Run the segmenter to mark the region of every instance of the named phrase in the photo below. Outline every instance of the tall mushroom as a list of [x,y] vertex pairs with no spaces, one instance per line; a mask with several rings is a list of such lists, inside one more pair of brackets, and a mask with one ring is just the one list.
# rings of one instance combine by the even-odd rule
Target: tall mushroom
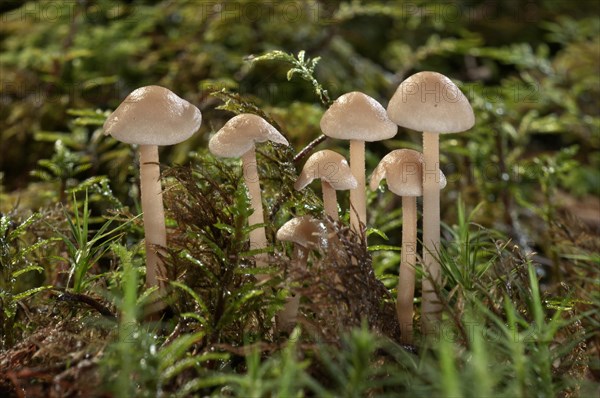
[[471,128],[475,121],[473,111],[468,100],[456,85],[444,75],[434,72],[420,72],[409,77],[400,84],[390,101],[387,110],[390,119],[403,127],[423,132],[423,148],[424,162],[423,185],[423,257],[424,269],[429,278],[423,278],[422,329],[424,333],[434,332],[441,315],[441,305],[432,284],[440,285],[441,281],[441,269],[437,255],[440,243],[439,138],[439,134],[461,132]]
[[[261,117],[253,114],[240,114],[229,120],[209,141],[209,149],[214,155],[222,157],[242,157],[243,176],[249,193],[253,212],[248,219],[249,226],[265,223],[264,219],[260,186],[255,149],[256,143],[270,141],[287,146],[289,142],[276,129]],[[261,226],[253,229],[249,235],[251,250],[267,248],[268,244],[265,229]],[[255,257],[257,266],[266,266],[267,260],[265,255],[259,255]]]
[[[405,149],[391,151],[382,159],[372,174],[370,181],[370,190],[376,190],[382,179],[386,179],[389,190],[402,198],[402,253],[397,290],[396,310],[401,331],[401,342],[405,344],[412,344],[413,324],[413,307],[415,284],[415,272],[417,240],[417,206],[416,197],[421,196],[423,192],[423,155],[417,151]],[[446,178],[440,170],[439,181],[439,190],[446,185]]]
[[324,210],[326,215],[336,221],[339,219],[336,193],[336,190],[345,190],[357,188],[357,182],[351,171],[346,159],[338,153],[330,150],[322,150],[315,153],[308,158],[294,186],[295,190],[302,190],[315,179],[321,179]]
[[166,232],[160,175],[158,146],[177,144],[187,139],[198,130],[201,124],[201,113],[198,108],[178,96],[166,88],[158,86],[145,86],[137,89],[130,93],[114,112],[109,116],[104,125],[104,134],[112,136],[122,142],[139,145],[140,169],[140,186],[147,260],[146,269],[146,283],[148,287],[157,286],[163,294],[166,280],[166,270],[157,252],[157,247],[166,247]]
[[[277,232],[276,236],[277,240],[291,242],[294,244],[294,253],[292,259],[292,267],[299,269],[305,269],[307,266],[309,251],[318,249],[327,245],[326,238],[326,229],[323,223],[311,216],[308,215],[294,218],[285,223]],[[300,300],[300,295],[296,294],[292,291],[292,297],[289,297],[284,307],[280,312],[277,317],[278,324],[280,325],[279,329],[286,330],[295,324]]]
[[361,224],[366,225],[365,158],[365,142],[377,141],[391,138],[397,134],[397,126],[389,118],[381,104],[371,97],[361,92],[351,92],[340,96],[324,114],[320,122],[320,127],[324,134],[332,138],[350,140],[350,168],[358,183],[356,188],[351,190],[350,195],[351,210],[350,214],[351,226],[356,233],[361,233]]

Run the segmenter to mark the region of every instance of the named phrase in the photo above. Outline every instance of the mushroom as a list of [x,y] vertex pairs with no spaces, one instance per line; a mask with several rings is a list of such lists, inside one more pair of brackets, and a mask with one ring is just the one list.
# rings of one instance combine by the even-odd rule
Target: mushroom
[[163,294],[165,286],[166,270],[157,252],[157,247],[166,247],[166,232],[160,173],[158,146],[177,144],[187,139],[199,129],[202,117],[199,109],[164,87],[156,86],[145,86],[131,92],[104,123],[104,134],[110,135],[123,143],[139,144],[141,205],[142,205],[146,253],[146,286],[159,286],[159,291]]
[[336,194],[336,190],[345,190],[357,188],[357,182],[351,171],[346,159],[338,153],[330,150],[322,150],[315,153],[308,158],[294,186],[295,190],[302,190],[315,179],[321,179],[322,185],[323,204],[326,215],[330,217],[336,222],[339,218]]
[[[327,245],[326,238],[326,227],[322,222],[311,216],[307,215],[294,218],[285,223],[277,232],[276,237],[279,241],[285,241],[294,243],[294,250],[292,267],[299,269],[305,269],[307,266],[309,251],[314,250]],[[284,307],[279,313],[277,318],[280,329],[285,330],[290,329],[296,322],[296,318],[300,299],[300,295],[292,293],[292,297],[289,297]]]
[[[423,192],[423,181],[422,176],[424,159],[420,152],[407,149],[393,150],[382,159],[372,174],[370,181],[370,187],[373,191],[377,189],[382,179],[386,179],[389,190],[402,198],[402,252],[397,290],[396,310],[401,331],[401,343],[406,344],[412,344],[413,322],[413,307],[415,284],[415,273],[417,238],[417,206],[416,197],[421,196]],[[439,189],[445,188],[446,183],[445,177],[440,170],[439,181]]]
[[439,134],[460,132],[470,129],[474,124],[474,114],[468,100],[456,85],[444,75],[434,72],[420,72],[409,77],[400,84],[390,101],[387,110],[390,119],[403,127],[423,132],[423,152],[424,158],[423,191],[423,259],[424,269],[430,278],[423,278],[422,328],[425,333],[435,331],[435,323],[441,319],[441,305],[434,289],[434,284],[439,285],[441,281],[441,269],[437,255],[440,243]]
[[340,96],[324,114],[320,122],[320,127],[324,134],[332,138],[350,140],[350,168],[357,181],[357,187],[351,190],[350,195],[351,209],[350,213],[351,227],[357,233],[361,233],[361,223],[366,225],[365,161],[365,142],[379,141],[393,137],[397,132],[397,125],[390,120],[384,108],[375,99],[361,92],[351,92]]
[[[260,183],[258,173],[255,149],[256,143],[270,141],[287,146],[289,142],[276,129],[261,117],[253,114],[240,114],[229,120],[209,141],[209,149],[212,154],[222,157],[242,157],[243,175],[250,197],[253,213],[247,218],[250,226],[264,223]],[[249,234],[251,250],[267,248],[268,244],[264,226],[252,229]],[[256,255],[256,266],[266,266],[267,260],[266,255]]]

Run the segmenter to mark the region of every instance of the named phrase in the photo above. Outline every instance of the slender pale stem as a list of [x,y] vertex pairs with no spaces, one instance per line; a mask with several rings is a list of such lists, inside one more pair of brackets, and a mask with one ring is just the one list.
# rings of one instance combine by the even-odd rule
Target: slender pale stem
[[396,307],[398,319],[401,330],[401,342],[404,344],[412,344],[413,330],[413,308],[415,284],[415,272],[417,241],[417,201],[415,196],[402,196],[402,203],[403,208],[402,217],[403,224],[402,229],[402,254],[399,272],[399,277],[397,291],[397,300]]
[[[287,298],[284,306],[277,316],[278,330],[289,330],[293,328],[297,321],[297,316],[300,300],[300,296],[298,293],[292,292],[292,296]],[[297,267],[301,269],[306,269],[307,265],[309,250],[301,245],[295,244],[294,249],[293,267]]]
[[441,268],[437,259],[440,246],[440,183],[439,160],[439,134],[423,132],[423,151],[424,159],[423,184],[423,264],[426,275],[423,279],[422,288],[422,330],[424,334],[434,333],[441,319],[441,304],[436,294],[431,280],[439,286],[441,279]]
[[[250,197],[253,212],[248,218],[249,226],[260,224],[264,224],[264,217],[262,203],[259,177],[256,159],[255,149],[253,148],[242,156],[243,175]],[[268,244],[264,227],[259,227],[254,229],[249,233],[250,247],[251,250],[267,248]],[[260,254],[255,256],[257,267],[267,266],[268,259],[266,254]]]
[[357,188],[350,191],[350,219],[352,229],[357,233],[361,233],[360,223],[366,225],[366,211],[365,172],[365,141],[351,140],[350,143],[350,165],[351,171],[357,181]]
[[337,201],[336,190],[326,181],[322,180],[322,190],[324,210],[326,215],[330,217],[335,221],[339,220]]
[[156,247],[166,247],[166,229],[160,175],[160,171],[158,149],[157,145],[142,145],[139,147],[140,169],[140,183],[141,199],[145,237],[146,259],[146,284],[148,287],[159,286],[159,290],[163,290],[166,284],[166,268],[159,256]]

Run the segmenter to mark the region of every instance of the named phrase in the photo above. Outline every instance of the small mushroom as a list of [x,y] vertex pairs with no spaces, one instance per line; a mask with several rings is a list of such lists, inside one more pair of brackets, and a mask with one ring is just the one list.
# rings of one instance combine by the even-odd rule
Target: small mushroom
[[391,138],[397,134],[397,125],[391,121],[382,105],[370,96],[360,92],[351,92],[340,96],[324,114],[320,122],[321,129],[325,135],[332,138],[350,140],[350,168],[357,181],[357,187],[350,192],[350,202],[351,206],[350,217],[352,229],[357,233],[361,233],[361,224],[366,225],[365,160],[365,142],[377,141]]
[[390,101],[387,110],[390,119],[400,126],[423,132],[423,148],[424,162],[423,185],[423,258],[424,270],[431,277],[423,280],[422,327],[425,333],[432,332],[441,318],[441,304],[434,290],[433,283],[439,285],[441,281],[441,267],[435,253],[439,253],[440,237],[440,212],[439,167],[439,134],[462,132],[469,129],[474,125],[474,114],[468,100],[456,85],[444,75],[434,72],[420,72],[409,77],[400,84]]
[[[412,344],[413,324],[413,307],[415,284],[415,273],[417,238],[417,206],[416,197],[421,196],[423,192],[423,183],[422,176],[424,159],[420,152],[406,149],[392,151],[382,159],[372,174],[370,181],[370,190],[376,190],[382,179],[386,179],[389,190],[402,198],[402,254],[399,272],[396,307],[399,324],[401,328],[401,343],[406,344]],[[439,183],[439,189],[445,188],[446,178],[440,170]]]
[[[209,141],[209,149],[214,155],[222,157],[242,157],[243,175],[249,194],[253,211],[248,220],[250,226],[265,223],[264,219],[260,184],[257,166],[255,147],[256,143],[270,141],[287,146],[289,145],[288,141],[271,125],[261,117],[253,114],[240,114],[229,120]],[[249,235],[251,250],[267,248],[268,244],[264,227],[253,228]],[[266,255],[257,255],[256,260],[257,266],[267,266],[267,260]]]
[[294,186],[295,190],[302,190],[315,179],[321,179],[322,187],[323,202],[325,213],[335,221],[339,220],[336,192],[336,190],[346,190],[356,188],[357,182],[351,171],[346,159],[338,153],[330,150],[322,150],[315,153],[308,158]]
[[146,269],[146,283],[147,287],[156,286],[164,293],[166,274],[165,267],[157,252],[155,247],[166,247],[166,232],[159,164],[158,146],[173,145],[186,140],[198,130],[201,124],[201,113],[199,109],[164,87],[156,86],[145,86],[137,89],[130,93],[114,112],[109,116],[104,125],[104,134],[109,135],[122,142],[139,145],[140,167],[140,186],[147,260]]
[[[277,231],[276,238],[280,241],[292,242],[294,246],[293,262],[292,267],[299,269],[305,269],[307,266],[308,257],[310,250],[314,250],[327,246],[326,237],[326,226],[320,221],[309,215],[294,218],[287,222]],[[289,298],[277,317],[280,330],[287,330],[295,325],[300,298],[300,295],[292,293],[292,297]]]

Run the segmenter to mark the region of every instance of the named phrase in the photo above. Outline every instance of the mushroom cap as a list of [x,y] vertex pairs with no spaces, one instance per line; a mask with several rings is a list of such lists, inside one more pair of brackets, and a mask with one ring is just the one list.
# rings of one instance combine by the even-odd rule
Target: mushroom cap
[[[423,192],[423,176],[424,158],[422,153],[414,150],[404,149],[391,151],[383,158],[375,169],[370,180],[370,187],[373,191],[377,189],[382,179],[387,180],[389,190],[399,196],[422,196]],[[439,178],[440,190],[446,186],[446,179],[441,169]]]
[[441,134],[461,132],[469,129],[474,126],[475,120],[473,110],[468,100],[457,86],[447,77],[439,73],[426,71],[417,73],[409,77],[400,84],[388,105],[387,112],[391,120],[403,127],[418,131]]
[[326,246],[326,242],[327,230],[323,222],[309,215],[294,218],[288,221],[277,231],[276,236],[277,240],[292,242],[308,249],[314,249]]
[[209,148],[210,152],[217,156],[224,157],[240,157],[254,147],[256,143],[270,141],[287,146],[290,144],[282,134],[265,120],[261,117],[253,114],[239,114],[228,121],[209,141]]
[[329,150],[321,150],[311,155],[307,160],[294,186],[295,190],[302,190],[315,179],[319,178],[328,183],[336,190],[346,190],[356,188],[358,184],[356,179],[351,172],[348,162],[343,156],[336,152]]
[[339,97],[324,114],[320,122],[320,126],[323,133],[331,138],[372,142],[391,138],[396,135],[398,128],[396,124],[390,120],[385,110],[381,104],[371,97],[361,92],[350,92]]
[[171,91],[161,86],[146,86],[137,89],[130,93],[125,99],[109,117],[104,124],[104,134],[112,136],[119,141],[131,144],[148,145],[172,145],[186,140],[198,130],[201,124],[202,118],[200,110],[189,102],[181,98]]

